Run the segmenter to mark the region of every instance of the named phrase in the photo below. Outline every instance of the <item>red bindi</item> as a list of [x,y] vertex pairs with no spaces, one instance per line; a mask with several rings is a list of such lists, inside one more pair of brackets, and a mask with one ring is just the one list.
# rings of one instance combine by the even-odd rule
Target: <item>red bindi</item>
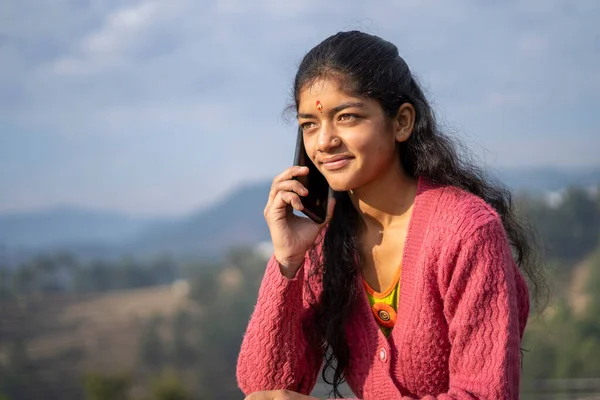
[[322,103],[318,100],[316,102],[316,107],[318,111],[322,112],[323,107]]

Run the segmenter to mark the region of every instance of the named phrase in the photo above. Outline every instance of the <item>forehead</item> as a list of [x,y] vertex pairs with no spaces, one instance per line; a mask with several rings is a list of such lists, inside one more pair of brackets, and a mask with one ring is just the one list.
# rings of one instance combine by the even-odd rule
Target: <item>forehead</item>
[[315,103],[318,100],[324,103],[334,103],[351,100],[358,100],[359,98],[348,94],[347,91],[344,91],[338,80],[332,79],[319,79],[304,86],[299,93],[299,109],[306,107],[312,107]]

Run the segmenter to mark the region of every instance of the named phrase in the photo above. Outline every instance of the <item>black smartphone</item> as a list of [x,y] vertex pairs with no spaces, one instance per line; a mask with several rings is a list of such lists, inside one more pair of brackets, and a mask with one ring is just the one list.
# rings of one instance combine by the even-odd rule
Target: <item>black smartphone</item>
[[299,166],[305,166],[309,168],[309,172],[307,175],[294,177],[308,190],[308,195],[301,197],[303,208],[302,213],[318,224],[324,223],[327,215],[327,209],[330,193],[330,188],[328,182],[316,167],[307,155],[304,144],[302,130],[299,129],[296,143],[294,165]]

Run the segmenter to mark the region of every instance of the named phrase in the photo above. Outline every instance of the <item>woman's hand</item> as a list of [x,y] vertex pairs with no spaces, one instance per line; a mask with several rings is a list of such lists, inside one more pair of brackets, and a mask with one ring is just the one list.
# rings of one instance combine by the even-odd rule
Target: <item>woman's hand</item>
[[317,224],[307,218],[297,216],[293,214],[293,208],[301,212],[303,208],[300,196],[306,196],[309,192],[299,181],[293,180],[295,176],[307,175],[309,171],[308,167],[293,166],[274,178],[269,197],[268,202],[264,211],[264,215],[269,228],[274,250],[275,257],[282,266],[282,273],[289,278],[293,278],[303,263],[305,254],[314,243],[319,233],[331,218],[333,212],[334,200],[330,199],[328,206],[327,218],[323,224]]
[[307,396],[299,393],[286,390],[274,390],[270,391],[265,391],[255,392],[246,397],[245,400],[319,400],[318,398]]

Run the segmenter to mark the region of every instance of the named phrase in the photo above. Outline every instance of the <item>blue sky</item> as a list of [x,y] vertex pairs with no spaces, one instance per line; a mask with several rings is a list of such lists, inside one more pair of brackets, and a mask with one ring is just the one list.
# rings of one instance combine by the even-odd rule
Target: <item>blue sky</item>
[[0,211],[29,210],[65,204],[145,215],[181,215],[210,203],[239,184],[269,179],[292,162],[295,126],[284,122],[281,113],[290,100],[290,88],[295,70],[304,53],[326,37],[341,30],[360,29],[394,42],[422,83],[443,123],[488,166],[584,166],[600,164],[600,27],[600,2],[594,0],[564,1],[546,0],[493,2],[471,1],[329,1],[227,0],[210,2],[189,0],[10,0],[0,4]]

